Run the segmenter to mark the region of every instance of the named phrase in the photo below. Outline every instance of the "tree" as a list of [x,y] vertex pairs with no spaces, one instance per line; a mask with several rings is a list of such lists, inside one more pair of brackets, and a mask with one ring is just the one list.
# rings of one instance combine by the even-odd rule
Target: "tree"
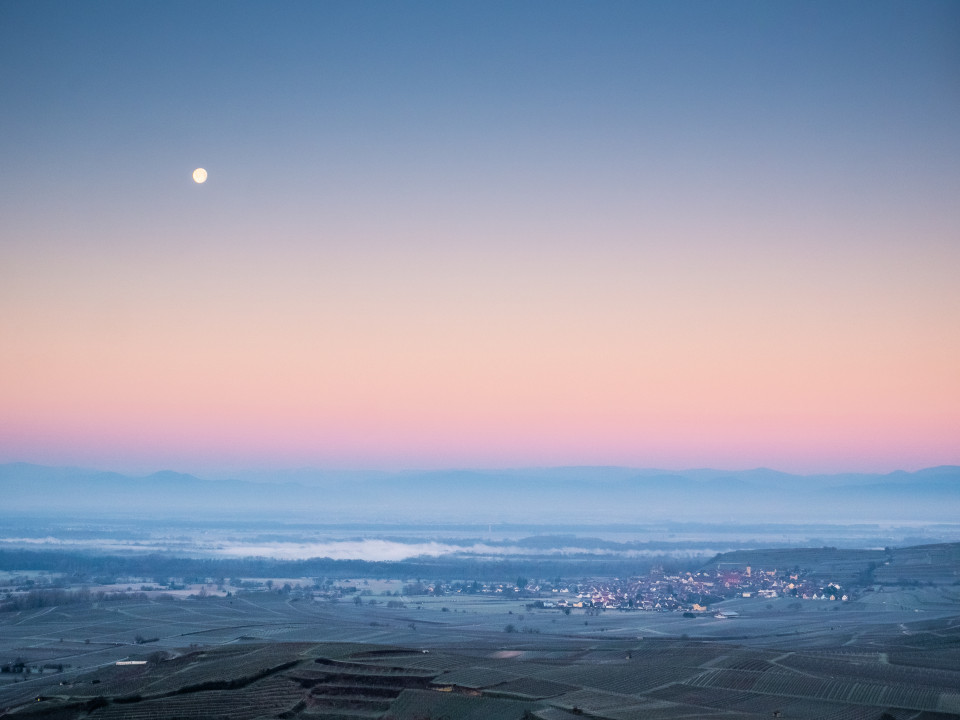
[[150,654],[147,659],[148,663],[153,666],[159,665],[161,663],[167,658],[167,653],[163,651],[157,651]]

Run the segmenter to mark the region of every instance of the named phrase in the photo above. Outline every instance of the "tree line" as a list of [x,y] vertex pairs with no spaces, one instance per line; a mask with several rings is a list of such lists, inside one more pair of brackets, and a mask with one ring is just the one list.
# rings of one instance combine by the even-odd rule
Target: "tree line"
[[13,595],[0,603],[0,612],[31,610],[71,604],[80,604],[92,602],[137,599],[146,600],[147,596],[143,593],[125,592],[109,593],[82,588],[75,590],[68,590],[57,588],[48,589],[34,589],[22,594]]
[[304,560],[279,560],[261,557],[235,558],[191,558],[157,554],[119,556],[67,551],[0,549],[0,569],[11,572],[42,571],[65,576],[73,582],[89,582],[106,584],[118,577],[154,578],[160,584],[174,577],[189,582],[204,582],[209,578],[244,577],[261,578],[280,577],[381,578],[451,578],[477,580],[483,582],[500,582],[522,577],[536,578],[629,577],[648,573],[655,564],[667,570],[695,570],[704,563],[702,558],[622,558],[612,557],[475,559],[471,558],[421,558],[404,561],[335,560],[328,558],[315,558]]

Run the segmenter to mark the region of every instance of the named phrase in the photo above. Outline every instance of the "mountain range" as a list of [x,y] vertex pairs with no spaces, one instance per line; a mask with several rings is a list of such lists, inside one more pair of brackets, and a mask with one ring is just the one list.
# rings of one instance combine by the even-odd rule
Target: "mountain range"
[[0,514],[38,514],[188,518],[247,517],[322,522],[562,522],[615,523],[671,520],[737,522],[827,522],[849,524],[879,522],[954,522],[960,515],[960,466],[941,466],[916,471],[873,474],[796,475],[763,468],[741,471],[702,469],[679,471],[617,467],[584,467],[406,472],[342,472],[304,469],[266,474],[249,472],[239,478],[211,480],[167,470],[141,477],[90,469],[13,463],[0,466]]

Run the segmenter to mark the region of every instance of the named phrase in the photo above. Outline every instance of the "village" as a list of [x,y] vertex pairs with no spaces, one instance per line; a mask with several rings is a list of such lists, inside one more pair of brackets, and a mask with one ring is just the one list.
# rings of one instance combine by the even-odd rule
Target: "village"
[[76,602],[130,599],[135,596],[155,600],[236,596],[248,593],[275,593],[291,599],[336,603],[346,601],[373,606],[382,604],[396,608],[418,603],[424,597],[472,596],[523,602],[529,610],[553,610],[568,614],[575,611],[590,614],[606,611],[680,612],[695,615],[711,613],[718,618],[736,616],[736,611],[712,607],[721,602],[736,599],[770,601],[776,598],[791,598],[797,601],[846,602],[873,588],[850,587],[834,581],[825,582],[822,575],[812,576],[800,569],[767,569],[742,566],[670,572],[656,565],[646,574],[627,578],[533,579],[518,577],[515,581],[435,580],[300,578],[154,578],[152,583],[140,577],[103,578],[104,582],[74,587],[67,578],[41,572],[30,578],[14,575],[1,584],[0,609],[24,609]]
[[[404,584],[402,591],[383,591],[381,595],[393,595],[409,599],[422,595],[442,596],[472,594],[525,600],[530,609],[553,609],[569,613],[573,610],[598,611],[603,610],[708,613],[714,603],[737,598],[768,600],[783,597],[799,600],[844,602],[854,598],[854,590],[833,582],[826,584],[807,578],[801,570],[756,569],[746,566],[738,568],[681,572],[669,575],[660,567],[653,568],[649,574],[630,578],[587,579],[571,582],[558,579],[552,582],[519,578],[513,583],[452,582],[437,581],[429,584],[418,582]],[[338,594],[356,592],[358,601],[361,595],[373,595],[372,591],[348,586],[330,590]]]

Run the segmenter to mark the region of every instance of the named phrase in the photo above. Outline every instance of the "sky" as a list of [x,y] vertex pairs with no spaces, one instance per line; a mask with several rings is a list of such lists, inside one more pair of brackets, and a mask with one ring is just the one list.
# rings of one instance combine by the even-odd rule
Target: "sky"
[[[960,461],[960,2],[691,2],[67,2],[0,0],[0,460],[142,472],[168,468],[206,474],[249,468],[408,469],[582,465],[738,469],[763,466],[800,473],[911,470]],[[190,177],[197,166],[210,174],[201,186]]]

